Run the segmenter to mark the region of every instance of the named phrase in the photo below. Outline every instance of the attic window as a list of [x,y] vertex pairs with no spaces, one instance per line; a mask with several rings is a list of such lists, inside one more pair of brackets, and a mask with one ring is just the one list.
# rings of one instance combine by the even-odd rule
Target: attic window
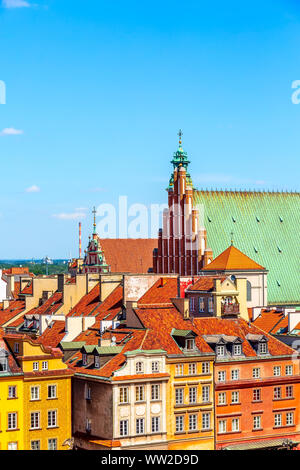
[[257,223],[258,222],[260,222],[260,220],[258,216],[256,216]]
[[100,359],[98,355],[94,357],[94,362],[95,368],[100,368]]
[[281,284],[278,280],[276,281],[278,286],[279,286],[280,288]]
[[212,220],[208,215],[208,221],[211,222]]
[[268,347],[267,342],[260,342],[258,346],[258,353],[261,354],[267,354],[268,352]]
[[236,220],[233,216],[232,218],[232,219],[235,224]]
[[186,339],[185,344],[185,349],[190,350],[194,350],[195,348],[195,339],[193,338],[188,338],[190,339]]
[[283,218],[280,216],[279,215],[279,219],[281,223],[283,222]]
[[258,253],[258,250],[255,246],[254,249],[255,253]]
[[82,356],[82,361],[83,365],[87,365],[87,354],[83,353]]
[[218,347],[217,345],[216,352],[217,356],[220,357],[224,357],[225,355],[225,346],[223,345],[219,345]]
[[277,246],[279,253],[282,253],[282,249],[277,245]]

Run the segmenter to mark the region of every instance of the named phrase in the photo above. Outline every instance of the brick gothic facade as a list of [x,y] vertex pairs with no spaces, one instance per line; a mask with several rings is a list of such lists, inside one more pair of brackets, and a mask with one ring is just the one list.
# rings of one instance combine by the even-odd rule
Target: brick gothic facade
[[181,144],[181,130],[180,133],[179,148],[175,153],[171,162],[173,165],[173,173],[170,180],[168,190],[168,206],[170,207],[163,212],[163,228],[159,230],[158,239],[158,248],[153,250],[153,271],[156,273],[178,273],[181,275],[195,275],[206,265],[212,260],[212,251],[207,249],[206,228],[200,227],[199,210],[193,206],[193,194],[194,190],[191,178],[187,171],[189,163],[187,153],[183,151]]

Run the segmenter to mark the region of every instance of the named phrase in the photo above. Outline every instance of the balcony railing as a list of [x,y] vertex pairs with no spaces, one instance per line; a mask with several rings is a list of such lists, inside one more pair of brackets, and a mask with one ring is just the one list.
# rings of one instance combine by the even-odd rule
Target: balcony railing
[[240,312],[240,307],[238,303],[234,304],[223,304],[221,307],[221,313],[224,315],[232,315],[239,314]]

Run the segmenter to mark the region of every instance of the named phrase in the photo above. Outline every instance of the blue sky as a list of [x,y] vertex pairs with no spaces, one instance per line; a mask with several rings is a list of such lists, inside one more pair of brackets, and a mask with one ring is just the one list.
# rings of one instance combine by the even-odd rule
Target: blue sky
[[118,195],[127,195],[129,203],[165,203],[167,195],[165,189],[171,170],[170,159],[177,146],[177,129],[183,128],[183,144],[192,162],[190,169],[197,188],[278,189],[299,190],[299,140],[300,106],[292,103],[292,82],[300,78],[300,8],[297,0],[214,1],[188,0],[141,1],[63,0],[0,0],[0,79],[6,83],[6,105],[0,105],[0,147],[1,165],[0,200],[0,258],[65,257],[77,254],[77,222],[82,219],[84,245],[91,226],[91,207],[103,203],[117,204]]

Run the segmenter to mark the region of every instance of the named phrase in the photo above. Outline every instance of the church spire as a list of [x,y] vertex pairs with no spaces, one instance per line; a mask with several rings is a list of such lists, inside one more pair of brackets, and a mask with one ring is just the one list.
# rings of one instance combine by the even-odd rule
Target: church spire
[[97,235],[96,226],[96,214],[97,212],[95,207],[94,207],[92,212],[93,214],[93,220],[94,218],[93,227],[93,239],[95,234],[96,235]]
[[[173,165],[173,171],[178,170],[178,168],[183,167],[186,171],[188,170],[188,166],[190,162],[188,159],[188,153],[183,150],[182,145],[182,139],[183,133],[181,129],[180,129],[177,135],[178,135],[179,139],[179,144],[178,149],[173,155],[173,160],[172,158],[171,162]],[[168,190],[172,188],[174,184],[174,172],[171,176],[169,183],[169,187]],[[186,174],[187,182],[188,184],[193,187],[192,181],[189,173]]]

